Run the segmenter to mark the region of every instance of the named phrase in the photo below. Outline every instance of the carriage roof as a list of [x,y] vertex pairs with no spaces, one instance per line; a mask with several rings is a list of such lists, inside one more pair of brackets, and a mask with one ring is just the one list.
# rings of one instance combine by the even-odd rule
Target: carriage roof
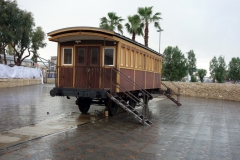
[[[132,39],[129,38],[112,31],[107,30],[93,27],[89,27],[82,26],[78,27],[71,27],[59,29],[48,33],[49,39],[51,41],[61,42],[65,41],[78,40],[78,36],[81,36],[81,40],[100,39],[98,40],[114,40],[108,37],[115,37],[122,39],[120,40],[123,40],[129,42],[147,50],[151,52],[156,54],[156,55],[164,57],[163,56],[163,55],[152,49],[143,45],[142,44],[132,40]],[[101,37],[94,35],[89,36],[89,35],[85,36],[81,35],[81,32],[86,32],[100,34],[106,35],[107,37]],[[67,35],[63,37],[61,35]]]

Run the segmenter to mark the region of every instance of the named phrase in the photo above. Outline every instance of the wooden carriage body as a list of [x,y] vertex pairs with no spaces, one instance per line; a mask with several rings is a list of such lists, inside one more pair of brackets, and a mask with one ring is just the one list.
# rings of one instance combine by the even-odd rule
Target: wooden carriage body
[[[80,90],[87,91],[113,90],[115,92],[122,92],[117,87],[112,85],[112,83],[119,85],[129,91],[134,91],[139,89],[130,83],[122,76],[111,69],[113,68],[120,72],[144,89],[155,89],[160,88],[161,81],[162,55],[155,51],[145,46],[119,34],[111,31],[90,27],[72,27],[61,29],[48,33],[49,40],[58,43],[57,52],[57,72],[56,85],[54,93],[56,95],[71,96],[75,96]],[[95,93],[91,98],[94,98]]]

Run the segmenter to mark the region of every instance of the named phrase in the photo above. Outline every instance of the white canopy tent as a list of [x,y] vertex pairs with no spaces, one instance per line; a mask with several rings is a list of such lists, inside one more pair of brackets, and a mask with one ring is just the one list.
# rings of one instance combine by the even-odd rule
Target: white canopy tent
[[42,71],[38,68],[31,68],[20,66],[9,67],[9,66],[2,64],[0,64],[0,78],[24,78],[29,79],[36,78],[38,79],[43,78],[42,73]]

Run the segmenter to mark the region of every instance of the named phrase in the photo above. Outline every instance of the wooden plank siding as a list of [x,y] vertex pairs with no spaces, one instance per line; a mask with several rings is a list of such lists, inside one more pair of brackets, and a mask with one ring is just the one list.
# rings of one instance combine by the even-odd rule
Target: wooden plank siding
[[[119,70],[124,74],[134,81],[144,89],[160,88],[161,80],[162,56],[158,55],[153,51],[147,49],[136,44],[126,40],[114,35],[114,32],[106,31],[102,31],[101,29],[87,28],[82,28],[83,31],[79,31],[75,28],[70,29],[58,30],[50,33],[49,36],[53,36],[48,40],[58,42],[58,47],[57,54],[58,58],[57,65],[59,66],[57,72],[58,78],[56,82],[56,87],[89,88],[111,88],[111,75],[112,73],[110,68],[114,67]],[[93,46],[98,46],[100,50],[100,64],[99,68],[93,68],[89,74],[86,69],[84,69],[76,65],[76,47],[80,46],[84,46],[88,47]],[[113,47],[115,51],[115,62],[114,66],[104,66],[103,62],[104,60],[104,47]],[[137,89],[128,82],[118,74],[114,73],[112,80],[118,83],[128,90],[128,91]],[[63,64],[63,48],[68,48],[66,47],[72,48],[72,64]],[[82,40],[80,36],[86,36],[96,37],[96,39],[87,40]],[[79,41],[77,42],[74,40],[68,40],[69,37],[79,37]],[[91,79],[90,85],[85,83],[87,81],[86,77]],[[120,92],[117,88],[115,92]],[[63,40],[62,42],[58,41],[61,39]]]
[[[147,89],[160,88],[161,80],[162,57],[160,57],[157,55],[134,45],[130,43],[123,42],[118,45],[120,47],[120,51],[118,56],[119,58],[118,62],[120,63],[118,67],[119,67],[121,72],[125,74],[126,76],[130,76],[138,85],[145,89]],[[135,90],[136,89],[131,86],[129,86],[129,83],[125,82],[123,78],[120,78],[119,83],[120,84],[127,88]]]

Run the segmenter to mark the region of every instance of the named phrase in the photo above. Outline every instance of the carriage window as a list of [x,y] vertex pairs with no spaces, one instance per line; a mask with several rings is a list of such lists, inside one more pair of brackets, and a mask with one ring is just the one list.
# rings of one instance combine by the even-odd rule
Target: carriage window
[[72,64],[72,48],[63,48],[63,64],[67,64],[68,65]]
[[134,67],[134,54],[132,50],[131,51],[131,67]]
[[135,56],[135,68],[138,68],[138,53],[136,51]]
[[146,58],[144,54],[143,53],[142,64],[143,69],[146,69]]
[[149,70],[152,71],[152,59],[153,58],[149,57]]
[[124,53],[123,54],[124,50],[125,49],[121,48],[121,66],[125,65],[124,64],[123,60],[125,59],[123,57],[125,56],[123,55]]
[[138,68],[141,68],[142,66],[142,53],[139,53],[138,56],[139,57],[138,62]]
[[98,58],[99,54],[97,53],[99,53],[98,48],[92,48],[91,51],[91,58],[92,56],[91,60],[91,64],[96,65],[98,64]]
[[155,58],[155,64],[154,62],[155,67],[154,71],[155,70],[156,73],[157,71],[157,60]]
[[126,65],[127,67],[130,66],[130,58],[129,49],[126,49]]
[[77,55],[77,63],[80,64],[84,64],[85,62],[85,48],[78,48]]
[[105,48],[104,53],[104,65],[114,65],[114,48]]

